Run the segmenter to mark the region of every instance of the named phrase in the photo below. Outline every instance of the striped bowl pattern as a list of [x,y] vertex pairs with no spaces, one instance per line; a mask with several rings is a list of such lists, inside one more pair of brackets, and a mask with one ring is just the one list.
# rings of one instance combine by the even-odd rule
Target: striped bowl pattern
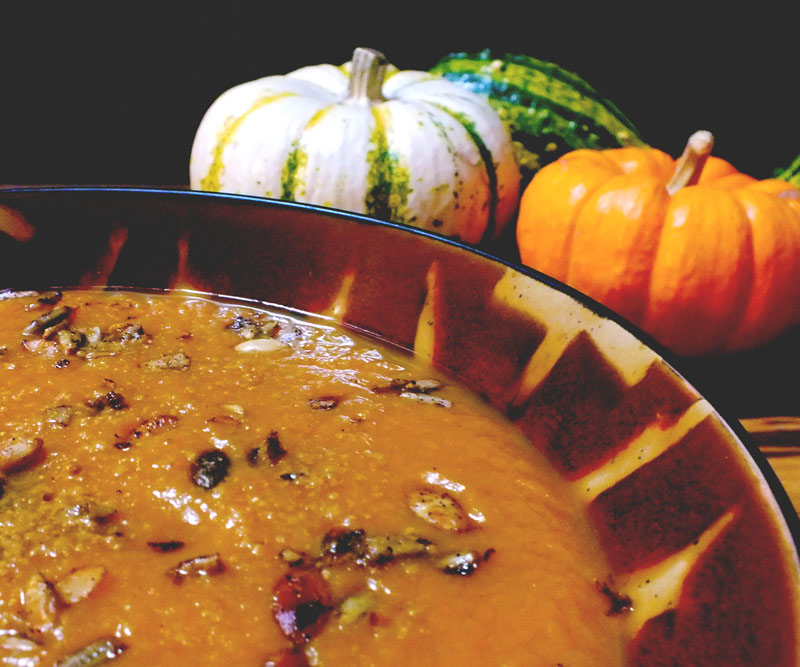
[[546,277],[434,235],[333,210],[248,197],[168,190],[50,187],[0,190],[0,288],[113,285],[146,288],[186,288],[254,299],[329,316],[425,356],[508,415],[577,490],[614,571],[614,586],[633,600],[627,617],[630,665],[800,665],[800,596],[796,515],[771,470],[736,421],[729,421],[679,372],[664,350],[596,303]]

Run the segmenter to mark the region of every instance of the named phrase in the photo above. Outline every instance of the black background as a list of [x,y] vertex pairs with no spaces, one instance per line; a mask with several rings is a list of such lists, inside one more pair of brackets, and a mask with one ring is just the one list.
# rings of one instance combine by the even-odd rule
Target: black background
[[800,132],[797,3],[745,5],[747,11],[643,2],[634,9],[596,2],[590,10],[574,4],[484,2],[471,7],[452,3],[372,3],[318,6],[297,2],[160,3],[16,3],[0,13],[0,184],[56,184],[187,185],[191,141],[205,110],[221,92],[239,83],[311,64],[346,62],[356,45],[381,49],[399,69],[427,69],[449,51],[475,51],[488,47],[497,52],[523,53],[557,63],[583,77],[630,116],[649,143],[677,156],[690,132],[703,127],[716,135],[716,153],[753,176],[766,177],[800,153]]

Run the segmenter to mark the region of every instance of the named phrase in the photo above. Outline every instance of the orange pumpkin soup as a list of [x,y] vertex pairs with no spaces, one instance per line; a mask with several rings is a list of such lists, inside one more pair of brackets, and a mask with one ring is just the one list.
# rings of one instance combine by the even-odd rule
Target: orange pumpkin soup
[[512,425],[467,391],[419,359],[320,318],[195,295],[77,290],[0,294],[0,664],[23,666],[156,665],[620,665],[624,655],[619,599],[609,595],[609,571],[572,490]]

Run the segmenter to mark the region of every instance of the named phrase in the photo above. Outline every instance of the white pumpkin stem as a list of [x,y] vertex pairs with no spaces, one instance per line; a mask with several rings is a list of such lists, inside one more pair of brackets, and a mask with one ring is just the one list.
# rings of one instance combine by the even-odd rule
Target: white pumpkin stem
[[668,194],[673,195],[682,188],[697,183],[707,160],[711,153],[714,142],[714,137],[709,131],[701,130],[691,134],[683,153],[677,162],[673,175],[666,187]]
[[357,47],[354,52],[351,62],[351,68],[348,94],[348,98],[353,101],[365,104],[382,103],[386,99],[382,93],[382,86],[388,62],[385,56],[380,52],[369,48]]

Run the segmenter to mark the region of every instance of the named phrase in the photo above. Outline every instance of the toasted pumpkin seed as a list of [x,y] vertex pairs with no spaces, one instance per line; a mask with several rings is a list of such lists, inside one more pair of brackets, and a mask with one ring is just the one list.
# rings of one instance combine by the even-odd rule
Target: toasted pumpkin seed
[[43,442],[41,438],[18,437],[12,437],[4,441],[0,442],[0,474],[14,472],[30,467],[40,455],[43,446]]
[[408,504],[413,513],[421,519],[438,528],[445,531],[462,532],[470,529],[471,525],[468,515],[458,501],[450,494],[445,491],[431,487],[423,487],[412,491],[408,498]]
[[247,340],[235,346],[235,350],[239,352],[249,353],[252,352],[272,352],[286,347],[286,344],[279,340],[271,338],[256,338],[258,339]]
[[401,392],[399,395],[404,398],[415,400],[419,402],[444,408],[452,408],[452,402],[447,399],[422,393],[410,392]]
[[420,557],[429,553],[433,548],[431,541],[412,534],[404,535],[388,535],[368,536],[363,529],[350,531],[332,530],[323,537],[321,548],[321,561],[327,564],[345,561],[353,561],[363,566],[381,566],[394,560]]
[[99,565],[97,566],[88,566],[69,573],[54,583],[55,590],[61,600],[67,604],[74,604],[87,597],[96,587],[104,576],[106,571],[105,567]]
[[23,591],[22,595],[24,615],[29,625],[39,631],[49,631],[53,626],[57,617],[57,599],[52,586],[41,574],[37,573],[30,578]]
[[336,611],[339,626],[344,627],[350,625],[373,610],[377,604],[374,595],[369,591],[364,591],[348,597],[339,604]]
[[175,567],[168,570],[168,574],[176,584],[181,584],[186,578],[194,578],[214,576],[223,572],[224,567],[219,553],[197,556],[180,562]]
[[468,576],[474,573],[482,561],[482,555],[474,551],[468,551],[466,552],[459,552],[447,555],[441,558],[437,561],[437,565],[444,573],[449,574],[463,576]]
[[127,648],[127,646],[114,637],[108,637],[99,639],[71,654],[62,660],[56,663],[56,667],[97,667],[110,661],[122,655]]
[[[41,649],[41,647],[38,643],[31,639],[17,635],[3,636],[0,631],[0,649],[16,653],[29,653]],[[15,665],[15,662],[8,662],[7,664]],[[18,663],[21,664],[36,664],[34,663]],[[30,658],[25,658],[29,660]]]
[[142,367],[151,370],[185,370],[189,368],[191,364],[190,358],[184,352],[178,352],[173,354],[166,354],[160,357],[143,363]]
[[48,423],[54,426],[63,427],[67,427],[75,413],[75,409],[69,405],[58,405],[48,409],[45,414],[45,418]]
[[25,327],[22,332],[24,337],[39,337],[46,338],[60,329],[66,327],[68,323],[68,319],[72,313],[72,309],[66,305],[47,312],[38,317]]

